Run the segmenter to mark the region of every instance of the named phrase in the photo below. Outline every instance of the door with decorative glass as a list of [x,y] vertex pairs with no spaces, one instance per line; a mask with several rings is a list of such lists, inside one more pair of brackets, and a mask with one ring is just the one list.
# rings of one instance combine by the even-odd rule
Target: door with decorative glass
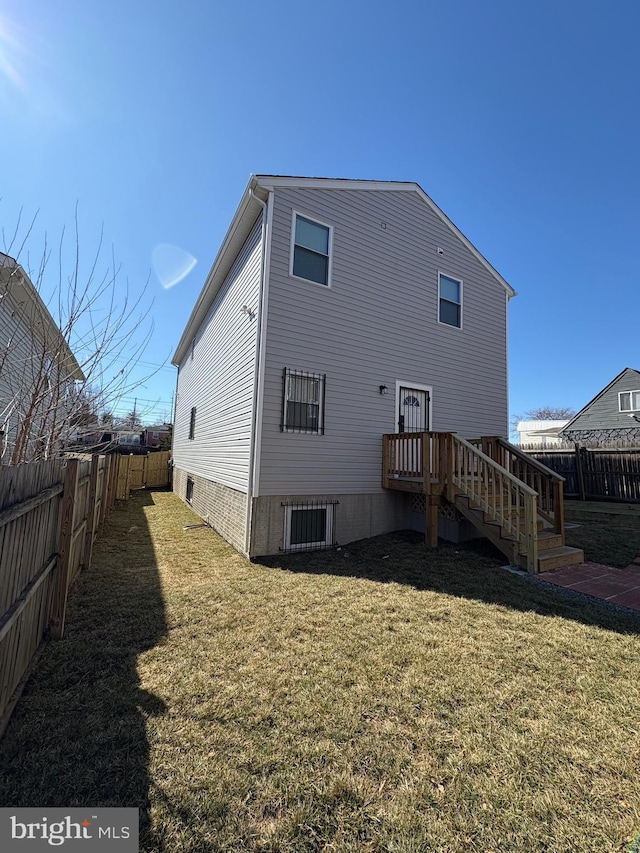
[[400,386],[398,401],[399,405],[397,432],[424,432],[430,429],[429,417],[430,397],[429,390]]

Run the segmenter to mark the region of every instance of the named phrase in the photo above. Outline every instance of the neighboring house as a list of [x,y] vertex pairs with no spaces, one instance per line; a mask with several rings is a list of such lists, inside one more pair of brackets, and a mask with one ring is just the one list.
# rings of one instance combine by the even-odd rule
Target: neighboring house
[[147,447],[154,448],[160,447],[161,445],[169,440],[171,435],[171,429],[169,425],[165,423],[165,424],[143,427],[144,442]]
[[251,178],[174,355],[178,376],[173,446],[174,490],[235,547],[250,556],[343,543],[403,528],[411,524],[410,496],[381,488],[382,435],[398,431],[455,430],[462,436],[507,435],[507,307],[514,290],[416,183],[256,176]]
[[13,258],[0,252],[0,463],[7,464],[53,457],[60,451],[72,428],[71,419],[77,400],[74,383],[85,378],[71,350],[26,272]]
[[640,371],[630,368],[626,368],[569,421],[562,431],[562,435],[569,441],[605,445],[610,445],[620,443],[628,445],[634,443],[640,445]]
[[538,447],[554,447],[562,444],[563,440],[560,434],[563,427],[568,423],[568,419],[560,420],[550,420],[543,420],[519,421],[517,425],[517,429],[519,436],[519,444]]

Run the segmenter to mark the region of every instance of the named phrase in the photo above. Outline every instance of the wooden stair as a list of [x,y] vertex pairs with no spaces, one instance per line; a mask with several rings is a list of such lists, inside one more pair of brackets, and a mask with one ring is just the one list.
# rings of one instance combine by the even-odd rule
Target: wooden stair
[[511,564],[519,566],[532,573],[545,572],[585,562],[582,549],[566,547],[564,543],[564,517],[563,478],[499,436],[488,436],[467,440],[451,432],[428,431],[415,433],[384,434],[383,439],[383,488],[420,493],[426,495],[425,522],[425,541],[435,548],[438,542],[438,509],[442,501],[448,501],[504,554]]
[[[527,569],[526,551],[520,543],[496,521],[490,520],[482,509],[471,501],[467,495],[457,492],[452,505],[466,518],[508,558],[511,564]],[[568,566],[584,563],[584,551],[563,544],[563,536],[546,527],[543,519],[538,517],[536,526],[537,552],[538,550],[536,573],[552,571]]]

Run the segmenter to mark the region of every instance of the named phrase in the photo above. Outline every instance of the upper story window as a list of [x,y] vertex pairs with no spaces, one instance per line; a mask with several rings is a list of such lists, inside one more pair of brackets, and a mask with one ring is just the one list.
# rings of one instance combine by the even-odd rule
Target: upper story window
[[284,375],[283,419],[282,426],[283,431],[317,433],[324,434],[324,405],[325,375],[292,370],[285,368]]
[[439,305],[438,316],[439,322],[445,324],[459,328],[462,328],[462,281],[443,274],[439,272]]
[[290,274],[297,277],[329,287],[332,234],[332,229],[328,226],[300,215],[294,212],[293,218],[291,264]]
[[640,411],[640,390],[635,390],[633,391],[619,392],[619,411],[624,412]]
[[191,410],[190,416],[189,433],[188,438],[192,441],[195,437],[196,411],[196,407],[192,407]]

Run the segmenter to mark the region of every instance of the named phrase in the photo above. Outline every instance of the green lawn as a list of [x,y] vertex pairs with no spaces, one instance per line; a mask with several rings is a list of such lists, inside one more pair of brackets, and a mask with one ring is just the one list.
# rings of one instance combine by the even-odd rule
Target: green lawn
[[412,534],[376,538],[331,552],[293,555],[249,565],[208,529],[182,529],[199,520],[171,493],[142,494],[113,514],[95,552],[94,564],[72,591],[66,639],[48,646],[0,744],[0,805],[128,805],[142,808],[142,851],[188,851],[456,853],[547,851],[554,853],[623,853],[640,827],[640,622],[559,597],[500,569],[503,559],[487,546],[427,548]]
[[586,559],[623,569],[640,555],[640,512],[625,514],[616,504],[608,505],[587,503],[586,506],[599,507],[606,511],[618,511],[622,514],[609,521],[605,518],[596,516],[589,518],[588,514],[581,517],[570,507],[567,511],[567,523],[576,523],[581,526],[566,531],[566,541],[568,545],[583,547]]

